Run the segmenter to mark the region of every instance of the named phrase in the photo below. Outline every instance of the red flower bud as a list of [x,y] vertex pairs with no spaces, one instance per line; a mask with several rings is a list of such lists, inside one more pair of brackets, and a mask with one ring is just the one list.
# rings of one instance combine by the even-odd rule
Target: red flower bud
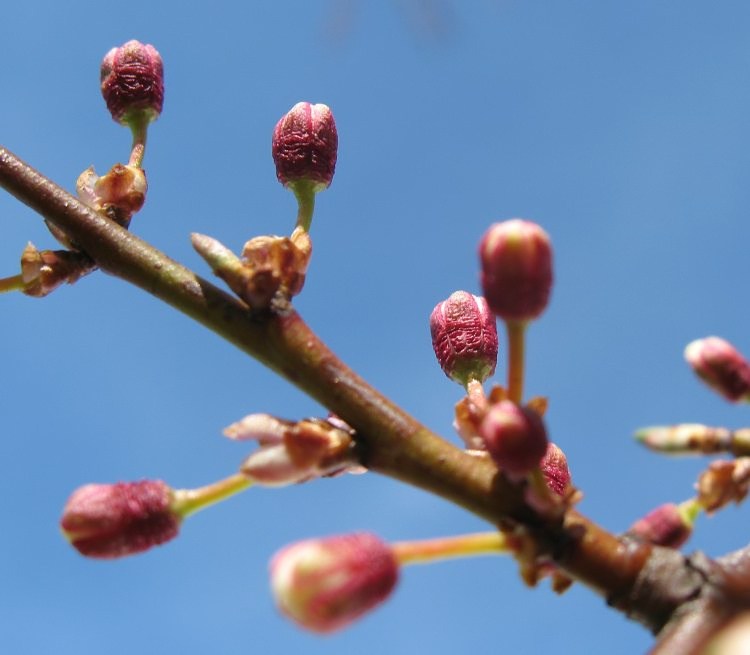
[[125,125],[132,120],[144,120],[148,123],[156,119],[162,111],[164,90],[162,60],[157,50],[151,45],[145,45],[136,40],[131,40],[120,47],[111,49],[105,56],[102,62],[100,75],[102,95],[114,120]]
[[685,349],[685,358],[694,371],[704,382],[729,401],[750,400],[750,363],[728,342],[718,337],[709,337],[691,342]]
[[272,141],[272,154],[276,166],[277,178],[286,188],[296,182],[305,180],[313,183],[315,192],[322,190],[330,185],[334,174],[337,156],[338,137],[333,115],[327,105],[299,102],[278,122],[275,128]]
[[138,482],[110,484],[88,484],[76,490],[66,504],[61,521],[61,528],[64,535],[82,555],[97,558],[115,558],[141,552],[174,538],[179,531],[180,517],[171,510],[172,490],[162,481],[143,480]]
[[507,399],[492,406],[480,425],[480,433],[491,456],[502,470],[513,479],[522,477],[538,466],[546,453],[548,444],[545,426],[540,416],[532,409],[520,406]]
[[494,315],[490,311],[484,298],[475,296],[465,291],[458,291],[435,307],[430,317],[430,327],[433,346],[437,359],[446,375],[457,383],[466,386],[469,380],[474,379],[483,382],[494,373],[497,359],[498,340]]
[[559,496],[563,496],[571,480],[571,476],[569,470],[566,457],[562,450],[554,443],[549,442],[546,452],[541,462],[540,466],[549,487]]
[[543,229],[534,223],[519,219],[514,219],[505,222],[493,224],[484,235],[479,246],[479,253],[482,270],[481,281],[485,297],[492,311],[503,320],[526,321],[538,317],[547,306],[552,283],[552,252],[549,237]]
[[385,600],[390,594],[398,580],[398,563],[390,547],[373,534],[359,533],[300,542],[284,548],[275,555],[270,566],[272,592],[281,611],[302,627],[315,632],[324,633],[343,628]]
[[631,526],[627,534],[656,545],[672,548],[678,548],[685,543],[692,533],[692,525],[682,513],[679,506],[672,503],[666,503],[656,508]]

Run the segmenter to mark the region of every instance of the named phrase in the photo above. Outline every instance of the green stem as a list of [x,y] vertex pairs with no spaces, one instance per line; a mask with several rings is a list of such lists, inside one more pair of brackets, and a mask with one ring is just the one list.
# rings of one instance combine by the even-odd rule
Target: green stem
[[291,185],[293,191],[298,202],[297,227],[302,228],[305,232],[309,232],[314,211],[316,193],[312,182],[305,180],[300,180]]
[[131,128],[133,139],[129,162],[129,166],[141,168],[145,153],[148,127],[149,122],[141,117],[137,118],[133,118],[129,124]]
[[505,553],[509,551],[507,541],[504,535],[496,531],[450,537],[407,542],[399,542],[392,544],[391,548],[400,565],[413,564],[421,564],[453,558]]
[[508,339],[508,355],[509,359],[508,368],[508,398],[519,405],[523,400],[525,341],[525,334],[528,323],[527,321],[513,321],[509,320],[505,322]]
[[14,276],[0,279],[0,293],[12,292],[13,291],[22,290],[26,287],[22,276],[23,275],[19,274]]
[[466,386],[467,394],[471,402],[478,408],[483,410],[487,408],[488,403],[482,382],[475,379],[470,379]]
[[246,489],[252,485],[252,480],[243,475],[238,473],[216,482],[196,489],[185,489],[175,490],[171,509],[184,518],[200,510],[224,500]]

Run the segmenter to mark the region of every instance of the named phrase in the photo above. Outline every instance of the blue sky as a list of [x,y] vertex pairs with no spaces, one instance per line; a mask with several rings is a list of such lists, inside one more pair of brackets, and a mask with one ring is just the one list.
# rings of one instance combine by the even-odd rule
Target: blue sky
[[[128,156],[129,134],[110,119],[98,91],[98,66],[108,49],[134,37],[157,46],[166,64],[164,113],[150,131],[145,163],[150,186],[147,203],[131,230],[200,273],[208,272],[189,244],[190,231],[209,233],[237,250],[252,235],[289,232],[296,210],[292,196],[276,182],[269,148],[276,120],[300,99],[332,107],[339,130],[339,164],[332,187],[319,197],[312,232],[315,255],[298,310],[329,345],[368,380],[446,438],[461,389],[443,376],[432,354],[427,318],[434,305],[458,288],[478,292],[476,244],[489,223],[517,216],[539,221],[554,240],[556,281],[549,310],[529,332],[528,394],[549,396],[548,431],[567,453],[585,513],[616,532],[659,503],[688,498],[703,460],[658,458],[632,443],[632,430],[647,424],[695,421],[735,427],[747,424],[746,409],[732,407],[700,385],[681,358],[691,339],[719,334],[750,354],[750,306],[746,296],[750,155],[750,6],[745,2],[547,0],[239,3],[129,3],[120,16],[103,5],[86,9],[47,0],[4,6],[0,57],[2,144],[69,189],[89,164],[101,172]],[[60,537],[57,525],[64,500],[79,484],[160,477],[176,487],[198,486],[233,472],[248,448],[221,438],[221,428],[252,411],[299,419],[325,410],[206,330],[120,280],[98,273],[43,300],[2,295],[0,502],[6,536],[0,547],[0,645],[12,653],[343,653],[482,652],[630,653],[646,651],[651,637],[582,587],[558,598],[545,585],[525,590],[510,559],[490,558],[407,569],[391,602],[345,632],[324,639],[303,633],[276,614],[268,590],[267,561],[276,549],[300,538],[368,529],[392,541],[486,529],[479,520],[427,494],[374,475],[327,480],[284,490],[253,490],[188,520],[178,540],[141,556],[110,563],[81,559]],[[55,247],[38,216],[1,193],[0,275],[13,274],[25,243]],[[746,508],[730,508],[710,520],[701,518],[689,546],[717,555],[746,544]],[[498,378],[505,370],[502,342]]]

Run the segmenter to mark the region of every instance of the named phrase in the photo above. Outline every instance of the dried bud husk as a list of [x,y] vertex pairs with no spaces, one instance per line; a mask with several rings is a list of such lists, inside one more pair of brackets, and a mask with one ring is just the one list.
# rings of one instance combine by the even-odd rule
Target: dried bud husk
[[181,518],[170,508],[173,498],[172,489],[162,481],[145,480],[140,482],[108,484],[88,484],[76,490],[66,503],[61,521],[61,528],[65,537],[81,554],[89,557],[111,559],[138,553],[177,537]]
[[40,251],[30,242],[23,251],[21,259],[21,274],[24,285],[22,293],[34,297],[44,297],[64,283],[73,284],[78,280],[96,269],[94,262],[86,255],[80,252],[60,250],[56,251],[45,250]]
[[740,503],[746,496],[750,487],[750,458],[744,457],[730,461],[720,460],[712,462],[707,470],[700,476],[697,484],[698,492],[698,501],[708,514],[712,513],[722,508],[731,502]]
[[398,581],[399,566],[391,548],[376,536],[368,533],[353,534],[303,541],[284,548],[273,557],[270,567],[272,593],[280,610],[303,628],[320,633],[327,633],[344,628],[387,599]]
[[135,166],[115,164],[105,176],[98,177],[92,166],[82,173],[77,180],[76,191],[81,201],[96,211],[103,213],[123,227],[127,228],[134,214],[141,209],[145,201],[147,186],[145,174],[141,168]]

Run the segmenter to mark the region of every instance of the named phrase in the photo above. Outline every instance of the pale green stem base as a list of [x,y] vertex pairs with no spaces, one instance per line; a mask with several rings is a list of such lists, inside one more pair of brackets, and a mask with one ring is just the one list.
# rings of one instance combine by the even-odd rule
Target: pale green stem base
[[482,382],[475,379],[470,379],[466,385],[467,394],[471,402],[477,407],[481,409],[486,409],[488,404]]
[[13,291],[22,290],[26,287],[21,274],[14,276],[0,279],[0,293],[12,292]]
[[198,511],[221,501],[246,489],[252,485],[252,480],[239,473],[209,485],[195,489],[183,489],[174,491],[171,509],[184,518]]
[[413,564],[422,564],[454,558],[507,553],[509,549],[505,536],[498,532],[487,532],[459,536],[408,542],[399,542],[392,544],[391,548],[400,565]]
[[506,321],[506,328],[508,339],[508,355],[509,359],[508,368],[508,396],[510,400],[518,404],[521,404],[523,397],[524,374],[525,338],[525,334],[528,322],[524,321]]
[[297,227],[302,228],[305,232],[309,232],[314,211],[315,201],[315,197],[314,184],[306,180],[300,180],[290,185],[298,202]]
[[147,135],[148,121],[143,119],[134,119],[130,122],[130,125],[133,137],[133,141],[131,149],[131,153],[128,165],[141,168],[145,154]]

